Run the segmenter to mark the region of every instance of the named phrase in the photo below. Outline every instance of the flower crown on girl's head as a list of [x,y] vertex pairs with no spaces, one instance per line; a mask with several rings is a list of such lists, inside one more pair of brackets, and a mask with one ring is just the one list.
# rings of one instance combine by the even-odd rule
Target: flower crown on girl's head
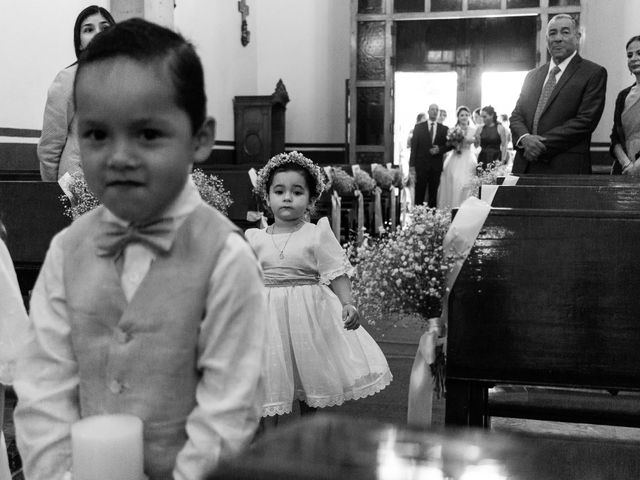
[[258,171],[256,184],[254,190],[262,199],[268,199],[268,183],[275,170],[281,167],[289,165],[294,165],[302,168],[308,172],[315,181],[315,191],[310,191],[310,198],[311,202],[317,200],[321,195],[325,188],[325,174],[324,170],[300,153],[296,151],[278,154],[271,158],[263,168]]

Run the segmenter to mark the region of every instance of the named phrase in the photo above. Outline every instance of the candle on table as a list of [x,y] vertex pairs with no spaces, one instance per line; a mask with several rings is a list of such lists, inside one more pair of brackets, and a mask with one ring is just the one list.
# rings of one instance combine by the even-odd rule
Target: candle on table
[[73,467],[73,480],[141,480],[145,478],[143,472],[143,446],[142,421],[136,416],[125,414],[114,414],[112,415],[99,415],[87,417],[72,425],[71,432]]

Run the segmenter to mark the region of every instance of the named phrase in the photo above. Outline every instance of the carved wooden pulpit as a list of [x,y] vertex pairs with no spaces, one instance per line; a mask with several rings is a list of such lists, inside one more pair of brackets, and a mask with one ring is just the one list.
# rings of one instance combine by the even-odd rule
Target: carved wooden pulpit
[[274,93],[268,96],[234,96],[235,141],[236,163],[241,164],[264,164],[273,155],[284,152],[285,142],[285,117],[286,105],[289,101],[289,97],[283,82],[279,79]]

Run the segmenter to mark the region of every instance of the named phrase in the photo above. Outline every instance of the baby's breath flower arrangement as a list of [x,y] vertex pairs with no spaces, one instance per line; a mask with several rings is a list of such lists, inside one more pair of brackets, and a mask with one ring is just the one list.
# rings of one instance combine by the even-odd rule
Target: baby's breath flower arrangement
[[376,182],[365,170],[359,169],[354,172],[354,178],[357,189],[361,191],[363,194],[367,194],[372,193],[376,186]]
[[335,167],[332,171],[332,187],[339,195],[343,196],[348,195],[352,195],[356,189],[356,184],[354,178],[341,168]]
[[214,175],[208,175],[199,169],[194,169],[191,176],[202,198],[206,203],[215,208],[225,215],[227,215],[228,209],[233,202],[230,192],[224,189],[223,181]]
[[60,195],[60,199],[65,207],[64,214],[73,219],[97,207],[100,203],[93,193],[89,189],[87,184],[81,171],[76,171],[70,175],[71,177],[67,187],[73,197],[72,201],[65,195]]
[[419,205],[410,210],[410,223],[388,232],[379,237],[366,236],[364,242],[359,246],[351,243],[347,248],[350,258],[356,269],[353,281],[353,294],[362,315],[372,326],[392,319],[397,319],[399,314],[419,315],[425,319],[440,316],[442,309],[442,301],[446,288],[446,276],[456,259],[444,256],[443,241],[450,224],[450,211],[431,209],[424,205]]
[[394,178],[394,170],[387,168],[383,166],[377,166],[372,169],[372,177],[375,181],[378,186],[383,190],[388,190],[393,186]]
[[[89,189],[83,174],[80,170],[72,174],[67,186],[73,197],[73,201],[66,195],[60,195],[60,199],[64,206],[64,214],[73,219],[97,207],[100,203],[93,193]],[[194,182],[203,200],[207,203],[226,215],[229,207],[233,203],[230,192],[224,189],[223,181],[214,175],[208,175],[199,169],[194,169],[191,175]]]
[[476,176],[472,177],[470,184],[468,186],[472,195],[479,198],[481,185],[496,185],[498,177],[507,175],[507,165],[499,161],[488,163],[485,169],[480,163],[476,169]]

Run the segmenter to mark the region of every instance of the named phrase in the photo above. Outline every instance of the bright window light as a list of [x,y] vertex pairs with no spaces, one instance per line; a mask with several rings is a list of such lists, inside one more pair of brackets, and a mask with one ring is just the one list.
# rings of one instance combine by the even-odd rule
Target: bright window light
[[510,116],[516,104],[527,71],[517,71],[515,72],[483,72],[481,80],[481,107],[491,105],[495,108],[497,115],[506,114]]

